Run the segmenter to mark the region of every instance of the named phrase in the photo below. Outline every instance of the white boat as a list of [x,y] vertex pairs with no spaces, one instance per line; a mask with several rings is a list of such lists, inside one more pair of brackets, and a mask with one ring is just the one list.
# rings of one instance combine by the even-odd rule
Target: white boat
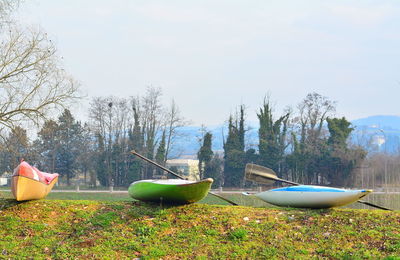
[[259,193],[254,195],[264,201],[274,205],[285,207],[306,208],[327,208],[343,206],[357,201],[368,194],[373,190],[354,190],[335,188],[322,186],[302,185],[294,186],[274,189]]

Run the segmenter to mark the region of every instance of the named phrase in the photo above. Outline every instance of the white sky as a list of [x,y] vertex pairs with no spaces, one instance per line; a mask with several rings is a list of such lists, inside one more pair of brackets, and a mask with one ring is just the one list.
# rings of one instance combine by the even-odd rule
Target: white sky
[[[24,2],[19,14],[23,23],[39,25],[54,39],[64,60],[66,69],[82,84],[82,91],[88,95],[87,103],[93,96],[134,96],[144,93],[146,86],[152,85],[163,88],[165,104],[174,98],[184,116],[195,124],[215,125],[223,123],[241,102],[247,106],[248,121],[256,121],[256,111],[261,104],[264,96],[269,93],[276,106],[276,116],[280,115],[285,106],[295,107],[307,94],[314,91],[338,102],[338,115],[351,119],[380,114],[399,115],[400,79],[400,1],[304,1],[220,0],[184,1],[120,0],[34,0]],[[76,112],[85,115],[87,107],[83,106]]]

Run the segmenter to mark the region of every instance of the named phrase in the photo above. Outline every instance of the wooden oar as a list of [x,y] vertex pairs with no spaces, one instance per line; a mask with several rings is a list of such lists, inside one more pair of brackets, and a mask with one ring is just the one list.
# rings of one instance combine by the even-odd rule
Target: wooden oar
[[262,166],[254,164],[248,163],[245,168],[245,178],[246,180],[256,182],[262,184],[271,184],[275,182],[276,181],[287,183],[293,185],[301,185],[301,184],[282,179],[280,179],[277,175],[272,169]]
[[[133,150],[132,149],[131,153],[136,156],[154,165],[167,172],[180,179],[182,179],[186,180],[187,179],[183,177],[167,168],[147,158]],[[208,193],[225,201],[233,205],[238,205],[238,204],[234,202],[219,195],[209,191]]]
[[[275,181],[286,183],[293,185],[301,185],[301,184],[294,182],[293,182],[279,178],[275,172],[272,169],[258,165],[254,164],[248,163],[245,168],[245,179],[249,181],[252,181],[257,182],[263,184],[270,184],[274,182]],[[387,210],[392,211],[392,209],[386,208],[382,206],[376,205],[366,201],[358,200],[357,202],[373,207],[384,210]]]

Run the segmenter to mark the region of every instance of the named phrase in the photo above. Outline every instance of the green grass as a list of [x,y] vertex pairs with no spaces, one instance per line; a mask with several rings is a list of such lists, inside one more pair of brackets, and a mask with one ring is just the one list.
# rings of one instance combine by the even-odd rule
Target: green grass
[[50,199],[20,203],[10,199],[0,199],[0,258],[21,259],[29,258],[38,259],[130,259],[134,258],[155,259],[197,258],[202,259],[323,259],[399,259],[400,251],[400,211],[390,212],[375,210],[336,209],[328,210],[305,210],[197,204],[174,207],[136,202],[131,200],[121,201],[58,200]]

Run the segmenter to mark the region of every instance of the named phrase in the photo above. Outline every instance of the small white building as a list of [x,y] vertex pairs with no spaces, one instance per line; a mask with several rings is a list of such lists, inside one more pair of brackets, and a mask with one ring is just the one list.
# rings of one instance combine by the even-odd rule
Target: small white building
[[3,177],[0,177],[0,186],[6,186],[8,183],[8,179]]
[[0,174],[0,186],[6,186],[10,184],[10,180],[12,175],[12,173],[5,172],[2,174]]
[[190,159],[172,159],[166,161],[166,167],[170,169],[174,167],[177,172],[177,174],[182,175],[180,176],[186,177],[190,180],[198,180],[200,179],[198,166],[199,162],[198,160]]

